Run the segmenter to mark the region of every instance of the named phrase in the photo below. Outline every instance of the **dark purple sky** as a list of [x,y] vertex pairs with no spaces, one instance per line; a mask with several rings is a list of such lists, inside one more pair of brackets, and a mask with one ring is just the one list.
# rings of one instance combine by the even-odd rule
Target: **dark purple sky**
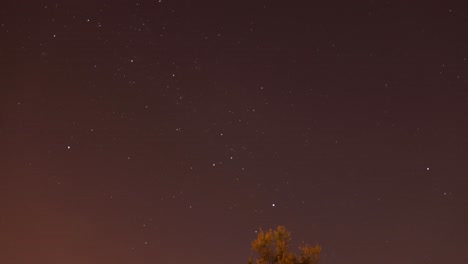
[[158,1],[91,1],[63,0],[59,1],[7,1],[0,7],[0,148],[0,263],[137,264],[221,263],[236,264],[247,262],[256,229],[286,225],[295,240],[323,245],[322,264],[377,264],[468,263],[468,9],[466,4],[400,4],[381,1],[290,2],[284,1]]

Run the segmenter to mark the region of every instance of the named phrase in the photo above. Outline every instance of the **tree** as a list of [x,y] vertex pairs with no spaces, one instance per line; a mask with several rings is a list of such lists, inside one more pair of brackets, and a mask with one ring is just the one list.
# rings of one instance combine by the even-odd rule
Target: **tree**
[[[317,244],[317,245],[313,247],[307,244],[303,246],[299,247],[300,254],[297,256],[289,250],[289,244],[291,240],[291,233],[283,226],[278,226],[276,230],[269,229],[267,232],[260,230],[256,239],[252,241],[251,245],[253,250],[257,253],[258,257],[254,260],[256,264],[317,264],[320,259],[321,246]],[[249,259],[249,264],[254,264],[252,258]]]

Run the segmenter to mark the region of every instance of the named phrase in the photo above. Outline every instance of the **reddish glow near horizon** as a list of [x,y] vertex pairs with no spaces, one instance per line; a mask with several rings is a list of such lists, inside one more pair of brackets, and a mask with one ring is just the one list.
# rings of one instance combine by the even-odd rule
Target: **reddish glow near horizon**
[[468,27],[466,5],[445,3],[401,4],[379,1],[304,2],[240,1],[30,1],[26,3],[7,0],[0,9],[0,141],[0,201],[0,264],[39,264],[62,263],[111,264],[247,263],[251,243],[258,231],[282,225],[292,232],[293,241],[323,245],[321,264],[343,263],[386,264],[467,263],[468,135],[467,109]]

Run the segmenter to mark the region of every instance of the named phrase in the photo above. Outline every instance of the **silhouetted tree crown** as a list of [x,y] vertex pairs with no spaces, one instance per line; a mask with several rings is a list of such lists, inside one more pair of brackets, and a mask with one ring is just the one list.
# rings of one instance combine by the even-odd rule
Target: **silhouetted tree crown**
[[300,254],[296,255],[289,250],[289,244],[291,240],[291,233],[283,226],[278,226],[276,230],[269,229],[267,232],[260,230],[256,239],[252,241],[251,245],[253,250],[256,252],[257,256],[254,263],[252,258],[249,259],[249,264],[257,263],[258,264],[315,264],[319,263],[320,258],[321,246],[317,244],[317,245],[313,247],[307,244],[303,246],[299,247]]

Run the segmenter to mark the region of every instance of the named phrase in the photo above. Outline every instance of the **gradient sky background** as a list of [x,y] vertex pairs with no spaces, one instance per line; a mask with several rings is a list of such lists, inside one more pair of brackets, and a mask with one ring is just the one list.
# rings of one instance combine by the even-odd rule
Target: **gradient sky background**
[[322,264],[380,264],[468,263],[468,9],[465,3],[393,3],[389,1],[312,1],[306,2],[268,1],[172,1],[168,0],[114,1],[3,1],[0,10],[0,149],[0,262],[7,264],[82,264],[109,264],[246,263],[256,230],[284,225],[292,232],[294,241],[323,245]]

